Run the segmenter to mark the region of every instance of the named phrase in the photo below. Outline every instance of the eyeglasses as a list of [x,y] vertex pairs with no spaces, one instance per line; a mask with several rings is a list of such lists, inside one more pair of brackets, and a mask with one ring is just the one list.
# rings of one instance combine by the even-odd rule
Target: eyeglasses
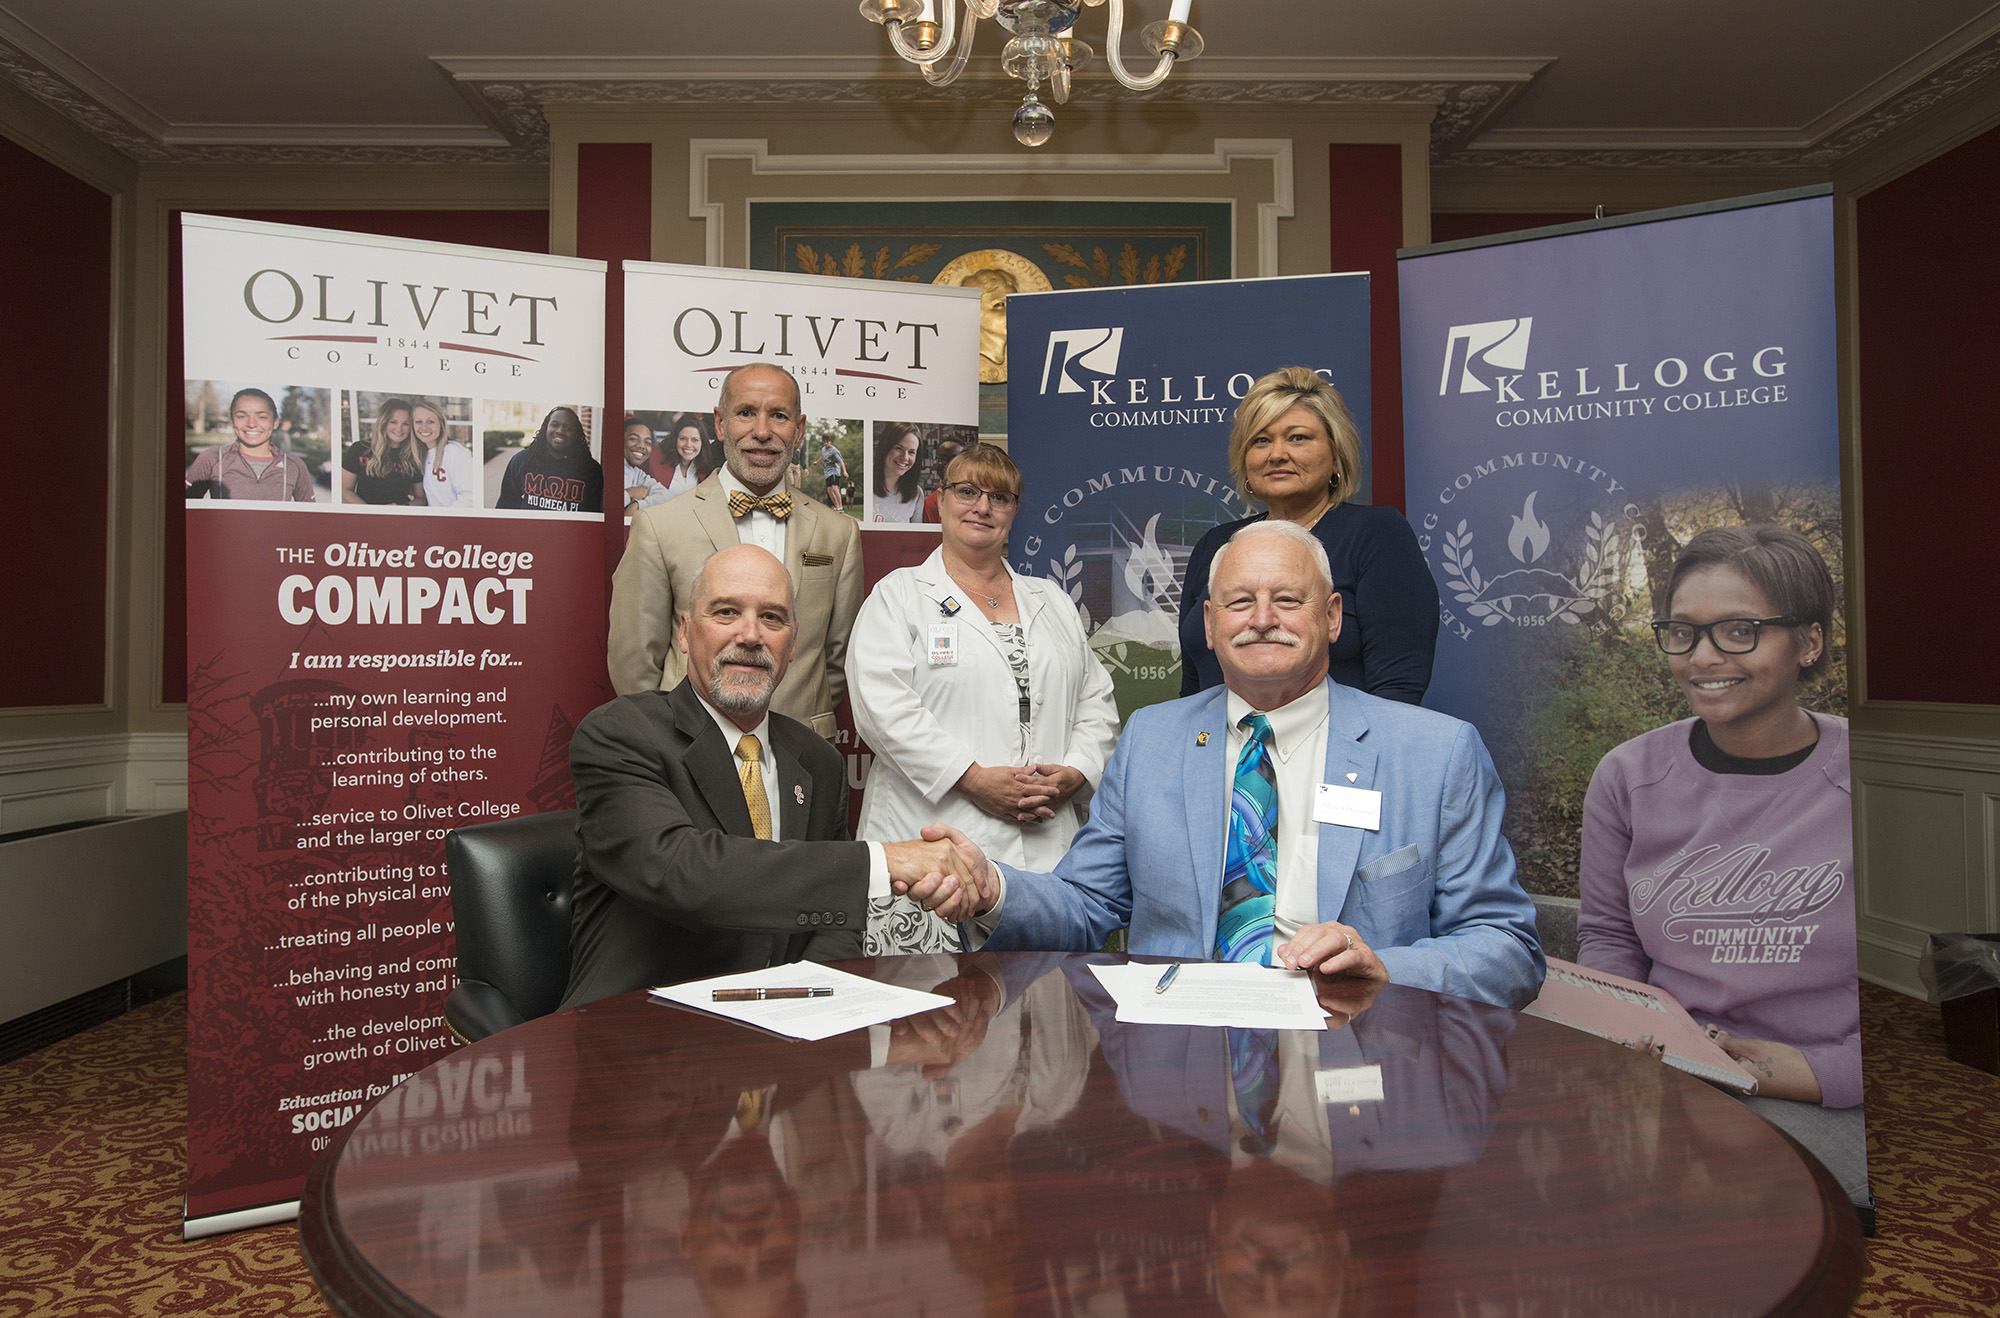
[[1680,621],[1656,621],[1651,624],[1661,651],[1672,656],[1689,655],[1696,647],[1705,634],[1716,651],[1729,655],[1747,654],[1756,650],[1763,627],[1771,626],[1794,627],[1802,625],[1799,619],[1785,616],[1766,618],[1726,618],[1703,624]]
[[987,490],[966,481],[947,485],[943,487],[968,505],[976,505],[982,495],[987,498],[992,508],[997,511],[1011,511],[1019,505],[1019,496],[1010,492]]

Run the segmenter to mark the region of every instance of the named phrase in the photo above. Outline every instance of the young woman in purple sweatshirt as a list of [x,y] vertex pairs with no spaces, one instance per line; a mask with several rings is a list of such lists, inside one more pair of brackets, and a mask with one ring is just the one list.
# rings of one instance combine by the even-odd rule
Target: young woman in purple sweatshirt
[[1862,1101],[1847,720],[1801,709],[1797,686],[1824,668],[1834,595],[1830,573],[1810,542],[1787,528],[1765,525],[1711,529],[1692,539],[1671,568],[1665,621],[1653,623],[1661,649],[1696,717],[1653,730],[1616,747],[1598,766],[1587,793],[1581,855],[1580,963],[1657,985],[1674,995],[1759,1082],[1758,1094],[1849,1109]]

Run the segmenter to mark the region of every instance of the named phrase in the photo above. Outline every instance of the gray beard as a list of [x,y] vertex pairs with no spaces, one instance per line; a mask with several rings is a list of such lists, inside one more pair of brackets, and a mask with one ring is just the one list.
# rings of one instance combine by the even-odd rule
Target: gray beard
[[782,486],[787,468],[782,464],[768,480],[757,479],[747,470],[738,453],[728,453],[724,463],[735,478],[747,488],[761,497]]
[[711,664],[709,700],[717,710],[732,717],[763,713],[777,685],[773,670],[765,670],[763,678],[752,687],[744,684],[727,684],[723,669],[724,659],[720,656]]

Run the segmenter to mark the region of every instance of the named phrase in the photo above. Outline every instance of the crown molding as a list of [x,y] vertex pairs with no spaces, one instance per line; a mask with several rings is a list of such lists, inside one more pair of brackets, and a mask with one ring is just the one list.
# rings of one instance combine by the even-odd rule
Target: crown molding
[[1824,170],[1976,86],[2000,68],[2000,8],[1980,16],[1805,125],[1784,128],[1721,130],[1668,129],[1612,130],[1583,134],[1559,130],[1495,129],[1481,135],[1476,143],[1453,150],[1434,151],[1434,164],[1449,169],[1810,168]]
[[[961,106],[1014,99],[1022,84],[994,70],[970,72],[948,87],[931,87],[914,70],[889,62],[806,57],[777,60],[663,58],[437,58],[433,60],[489,124],[523,149],[547,152],[546,107],[671,105],[685,107],[825,106],[921,103]],[[1433,140],[1450,148],[1471,140],[1553,61],[1547,58],[1331,59],[1205,59],[1151,93],[1133,94],[1102,71],[1078,76],[1068,99],[1082,105],[1153,101],[1202,106],[1266,107],[1417,105],[1433,108]]]
[[[466,99],[482,124],[307,125],[170,123],[0,7],[0,75],[130,159],[143,164],[540,164],[549,158],[546,108],[671,106],[714,110],[931,103],[960,107],[1011,99],[1020,85],[993,68],[970,73],[948,88],[932,88],[912,69],[889,57],[434,57],[432,62]],[[1414,106],[1432,110],[1432,164],[1446,170],[1697,169],[1826,169],[2000,71],[2000,7],[1980,15],[1804,124],[1748,129],[1636,129],[1581,132],[1494,127],[1520,93],[1554,63],[1551,58],[1287,58],[1203,57],[1150,94],[1131,94],[1099,67],[1078,76],[1070,100],[1086,104],[1164,103],[1249,111],[1324,106]]]

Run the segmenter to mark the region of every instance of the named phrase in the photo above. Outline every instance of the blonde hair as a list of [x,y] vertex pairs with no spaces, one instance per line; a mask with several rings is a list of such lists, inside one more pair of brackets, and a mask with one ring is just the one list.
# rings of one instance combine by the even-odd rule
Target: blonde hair
[[419,410],[427,410],[437,417],[439,424],[438,441],[440,446],[450,441],[450,426],[449,419],[442,405],[426,397],[417,397],[410,400],[412,429],[412,438],[421,447],[422,440],[416,437],[414,426],[414,411]]
[[1331,442],[1335,470],[1329,486],[1333,505],[1338,506],[1357,491],[1362,453],[1359,430],[1341,395],[1326,379],[1308,368],[1293,366],[1272,372],[1254,382],[1237,409],[1229,443],[1228,463],[1239,494],[1246,502],[1253,497],[1248,487],[1246,453],[1255,435],[1295,406],[1303,406],[1318,418]]
[[[414,430],[414,409],[409,401],[399,396],[381,400],[372,423],[368,456],[364,463],[366,474],[377,476],[395,473],[414,473],[422,470],[425,459]],[[401,444],[392,449],[387,430],[388,421],[399,410],[409,418],[409,430]]]

